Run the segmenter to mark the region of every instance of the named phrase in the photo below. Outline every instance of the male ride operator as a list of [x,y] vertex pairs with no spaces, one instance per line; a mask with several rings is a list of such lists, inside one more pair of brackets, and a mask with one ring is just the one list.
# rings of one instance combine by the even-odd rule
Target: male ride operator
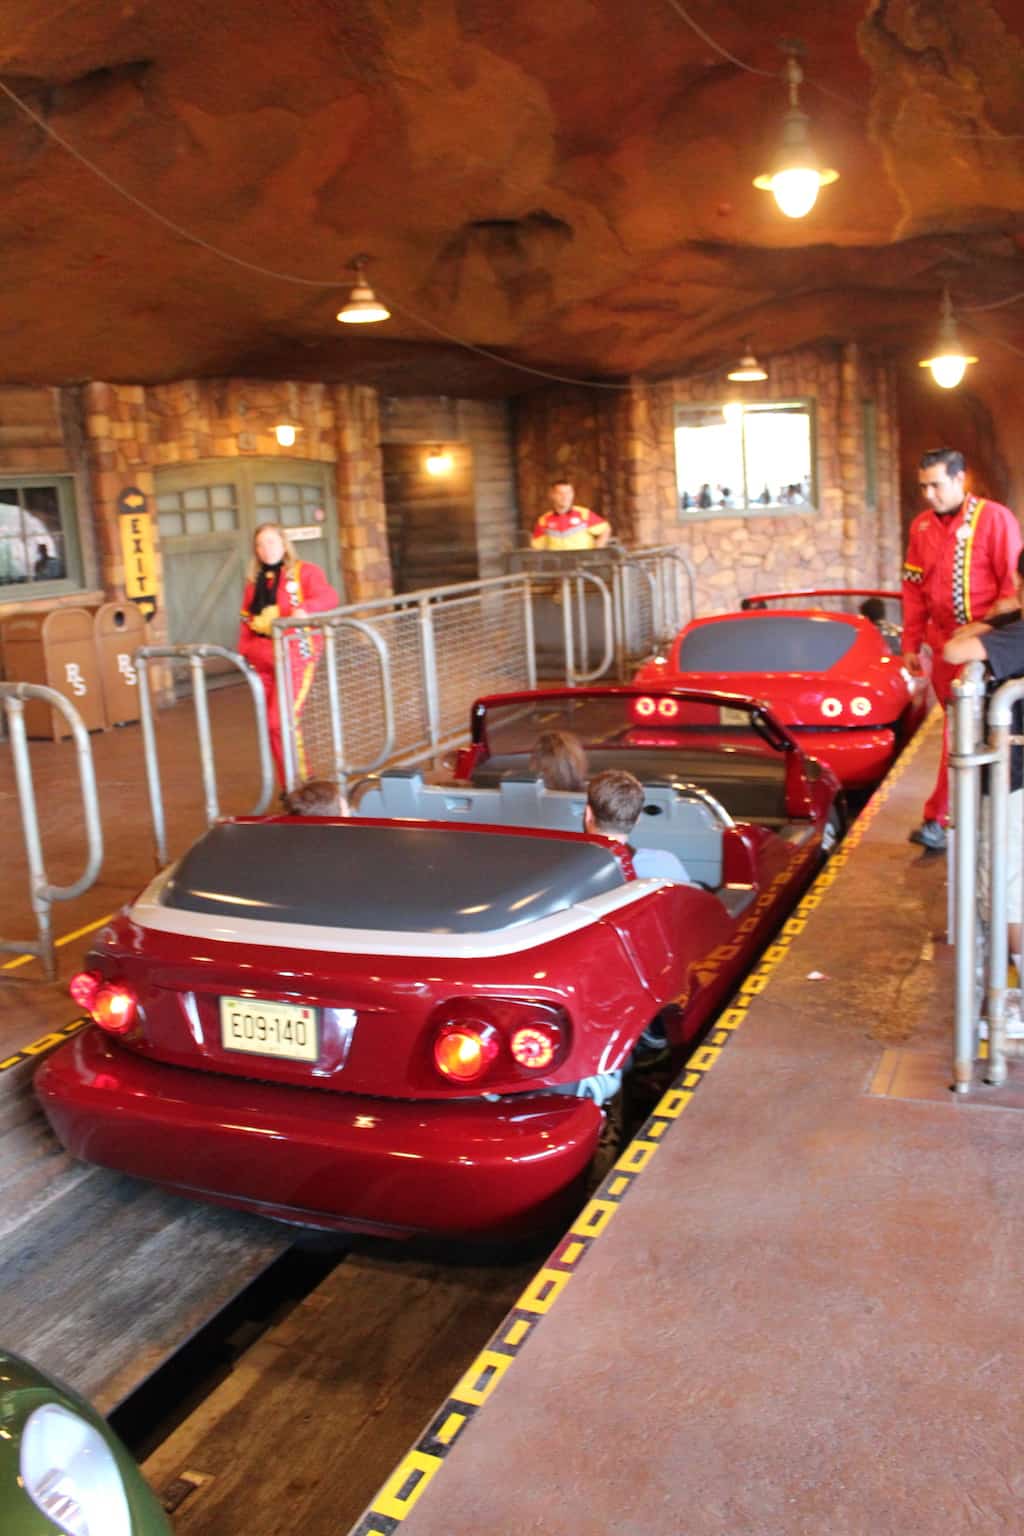
[[[957,628],[1016,606],[1016,566],[1023,542],[1015,514],[1002,504],[965,492],[965,457],[957,450],[942,448],[926,452],[920,460],[919,485],[928,507],[912,521],[903,573],[903,666],[916,677],[924,673],[920,650],[925,642],[932,651],[931,683],[941,704],[946,707],[957,668],[943,659],[942,650]],[[949,804],[947,774],[948,730],[944,728],[941,757],[936,784],[924,807],[922,824],[910,833],[910,840],[932,851],[945,849]]]

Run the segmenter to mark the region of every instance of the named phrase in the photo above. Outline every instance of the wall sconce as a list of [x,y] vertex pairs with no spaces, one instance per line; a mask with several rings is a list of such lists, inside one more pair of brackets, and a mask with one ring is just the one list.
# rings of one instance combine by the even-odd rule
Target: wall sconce
[[274,426],[274,431],[277,442],[282,447],[290,447],[294,445],[297,433],[300,429],[291,423],[283,422]]
[[784,117],[781,142],[777,150],[771,170],[755,178],[753,185],[759,189],[771,191],[781,212],[789,218],[803,218],[814,206],[821,186],[829,185],[838,179],[838,172],[823,167],[808,138],[808,118],[799,105],[798,90],[804,76],[796,55],[799,45],[791,44],[788,48],[784,77],[789,91],[789,108]]
[[735,425],[742,421],[743,415],[743,403],[737,400],[730,400],[725,403],[722,408],[722,414],[725,422],[731,426]]
[[336,316],[339,322],[349,324],[373,323],[390,319],[390,311],[377,298],[366,278],[364,269],[368,258],[365,254],[353,258],[351,265],[353,277],[348,299]]
[[443,477],[448,475],[453,471],[454,463],[451,453],[439,446],[432,449],[425,459],[425,467],[428,474],[435,477]]
[[978,362],[978,357],[966,354],[958,338],[950,295],[948,289],[944,289],[940,309],[940,328],[933,355],[919,362],[919,366],[930,368],[935,384],[944,389],[954,389],[962,380],[969,365]]

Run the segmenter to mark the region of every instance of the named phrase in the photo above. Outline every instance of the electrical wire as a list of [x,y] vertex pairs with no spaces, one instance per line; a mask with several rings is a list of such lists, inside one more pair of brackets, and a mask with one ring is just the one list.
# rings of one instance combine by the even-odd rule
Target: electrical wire
[[679,0],[666,0],[669,5],[691,29],[696,35],[722,57],[739,68],[755,75],[772,78],[778,78],[778,71],[773,71],[753,66],[740,59],[722,46],[696,22],[679,2]]

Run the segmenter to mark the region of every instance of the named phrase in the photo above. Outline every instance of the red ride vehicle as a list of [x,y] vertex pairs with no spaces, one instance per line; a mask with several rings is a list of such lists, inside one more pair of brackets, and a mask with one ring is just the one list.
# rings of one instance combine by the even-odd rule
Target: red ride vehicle
[[826,611],[822,601],[872,599],[898,601],[899,594],[864,589],[814,590],[791,593],[764,593],[745,600],[742,611],[693,620],[678,633],[666,656],[653,657],[636,673],[636,682],[729,689],[764,700],[810,754],[829,765],[847,790],[870,788],[882,778],[923,719],[927,706],[927,680],[908,676],[900,663],[898,626],[884,621],[878,624],[856,612]]
[[[806,755],[766,708],[735,696],[626,686],[512,695],[477,703],[460,784],[428,785],[415,769],[384,773],[363,783],[353,819],[306,820],[285,816],[219,822],[100,933],[71,989],[96,1023],[49,1057],[36,1076],[37,1092],[56,1133],[73,1154],[192,1195],[297,1223],[393,1235],[516,1236],[554,1221],[580,1189],[643,1033],[654,1024],[679,1054],[725,1000],[816,869],[838,831],[835,777]],[[547,790],[527,770],[529,747],[552,723],[577,732],[588,747],[591,773],[612,763],[631,768],[646,785],[645,809],[633,841],[676,850],[700,886],[634,878],[624,845],[581,832],[583,795]]]

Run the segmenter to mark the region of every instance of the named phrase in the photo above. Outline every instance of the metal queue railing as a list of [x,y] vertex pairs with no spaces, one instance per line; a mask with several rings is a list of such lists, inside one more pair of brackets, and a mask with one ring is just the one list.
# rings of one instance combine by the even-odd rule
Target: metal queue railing
[[254,712],[260,773],[260,791],[256,802],[247,814],[260,815],[268,810],[274,790],[274,772],[270,748],[265,694],[259,676],[239,654],[219,645],[200,643],[141,647],[133,655],[138,677],[140,711],[147,782],[153,826],[157,868],[162,867],[168,860],[166,824],[149,670],[150,661],[188,666],[191,676],[203,788],[206,825],[211,826],[221,813],[207,693],[206,663],[213,660],[230,664],[241,673],[250,690]]
[[[557,591],[564,679],[571,686],[613,673],[626,678],[633,663],[672,636],[695,611],[695,579],[688,559],[671,545],[628,552],[616,545],[571,563],[557,558],[513,575],[419,591],[317,614],[275,620],[273,638],[286,789],[307,777],[325,775],[344,782],[390,761],[413,762],[441,753],[465,737],[469,701],[483,693],[536,687],[538,679],[537,608],[543,597]],[[8,724],[38,932],[37,942],[0,940],[0,950],[36,954],[53,980],[56,970],[50,910],[53,902],[77,898],[94,883],[102,867],[103,841],[91,746],[85,725],[64,695],[38,684],[0,683]],[[265,693],[260,678],[240,655],[218,644],[143,645],[135,652],[143,749],[157,867],[168,862],[167,830],[150,668],[153,661],[190,670],[206,821],[210,826],[222,813],[207,691],[207,664],[214,661],[237,669],[251,691],[260,777],[259,797],[246,815],[265,814],[275,792]],[[76,748],[88,849],[87,866],[77,881],[61,887],[50,882],[45,867],[22,708],[27,699],[40,699],[66,717]]]
[[[52,903],[74,899],[88,890],[98,877],[103,861],[103,839],[91,745],[87,729],[74,707],[60,692],[40,684],[0,682],[0,693],[6,716],[28,865],[31,903],[36,919],[38,937],[36,941],[0,940],[1,951],[32,954],[41,960],[48,981],[56,980],[56,961],[51,919]],[[35,789],[24,717],[24,703],[36,699],[63,714],[74,740],[87,844],[86,866],[78,879],[67,885],[56,885],[48,878],[42,847]]]
[[949,708],[952,749],[950,763],[954,835],[951,841],[952,935],[955,948],[954,1037],[954,1090],[961,1095],[970,1092],[975,1080],[981,1033],[989,1037],[984,1079],[997,1087],[1006,1081],[1009,1060],[1024,1060],[1024,1039],[1008,1036],[1012,1025],[1016,1036],[1023,1020],[1021,989],[1008,986],[1009,867],[1011,839],[1024,849],[1024,810],[1011,799],[1011,753],[1024,747],[1024,736],[1012,733],[1013,707],[1024,700],[1024,679],[1012,679],[999,686],[987,701],[983,663],[973,662],[964,667],[953,685],[953,699]]

